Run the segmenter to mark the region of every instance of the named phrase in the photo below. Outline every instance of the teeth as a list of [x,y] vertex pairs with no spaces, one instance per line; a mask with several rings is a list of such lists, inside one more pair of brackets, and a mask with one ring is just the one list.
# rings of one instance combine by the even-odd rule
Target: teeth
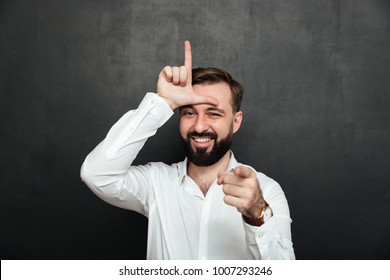
[[194,138],[195,141],[200,143],[209,142],[210,140],[210,138]]

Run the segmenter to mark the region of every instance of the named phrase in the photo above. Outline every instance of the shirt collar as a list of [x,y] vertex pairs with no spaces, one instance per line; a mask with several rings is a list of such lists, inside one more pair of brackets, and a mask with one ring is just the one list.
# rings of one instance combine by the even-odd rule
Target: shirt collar
[[185,160],[179,163],[178,164],[178,175],[181,182],[187,174],[187,166],[188,160],[186,157]]
[[[179,163],[178,164],[178,175],[181,182],[187,174],[187,172],[188,158],[185,158],[185,160]],[[231,155],[229,163],[227,168],[226,171],[236,168],[238,165],[238,163],[234,156],[234,155],[232,151],[230,151]]]

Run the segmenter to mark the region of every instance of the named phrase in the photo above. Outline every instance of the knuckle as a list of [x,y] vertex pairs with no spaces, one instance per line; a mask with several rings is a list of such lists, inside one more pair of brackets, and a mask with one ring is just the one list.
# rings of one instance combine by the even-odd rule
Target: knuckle
[[228,202],[229,200],[227,195],[225,195],[223,199],[226,204],[228,204]]
[[232,200],[231,202],[231,197],[229,195],[225,195],[223,199],[225,203],[229,205],[233,205]]
[[222,189],[225,194],[228,192],[228,188],[226,184],[223,184]]
[[250,199],[254,196],[254,192],[250,189],[245,189],[244,192],[245,197],[249,198]]
[[243,207],[245,211],[249,209],[250,209],[251,204],[250,201],[251,200],[247,200],[243,203]]
[[247,184],[251,189],[255,189],[258,188],[257,179],[253,178],[251,178],[247,180]]
[[224,184],[222,188],[223,192],[226,194],[231,194],[232,192],[233,186],[229,184]]

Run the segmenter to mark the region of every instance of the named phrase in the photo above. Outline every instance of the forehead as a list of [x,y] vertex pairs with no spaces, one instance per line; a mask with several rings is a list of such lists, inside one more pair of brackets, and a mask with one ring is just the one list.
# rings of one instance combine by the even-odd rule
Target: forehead
[[226,110],[230,109],[231,111],[232,109],[232,103],[231,105],[232,95],[231,90],[228,84],[224,82],[217,82],[219,83],[215,83],[197,84],[193,86],[193,89],[196,94],[203,96],[210,96],[218,100],[219,103],[217,107]]

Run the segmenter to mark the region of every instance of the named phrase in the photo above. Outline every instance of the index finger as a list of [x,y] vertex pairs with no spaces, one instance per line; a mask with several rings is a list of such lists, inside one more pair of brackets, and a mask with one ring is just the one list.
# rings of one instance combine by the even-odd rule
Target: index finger
[[184,65],[187,69],[187,80],[191,82],[192,82],[192,56],[191,45],[189,41],[187,39],[185,42],[185,58]]
[[254,171],[250,168],[246,166],[239,166],[234,169],[234,174],[243,178],[257,177]]

